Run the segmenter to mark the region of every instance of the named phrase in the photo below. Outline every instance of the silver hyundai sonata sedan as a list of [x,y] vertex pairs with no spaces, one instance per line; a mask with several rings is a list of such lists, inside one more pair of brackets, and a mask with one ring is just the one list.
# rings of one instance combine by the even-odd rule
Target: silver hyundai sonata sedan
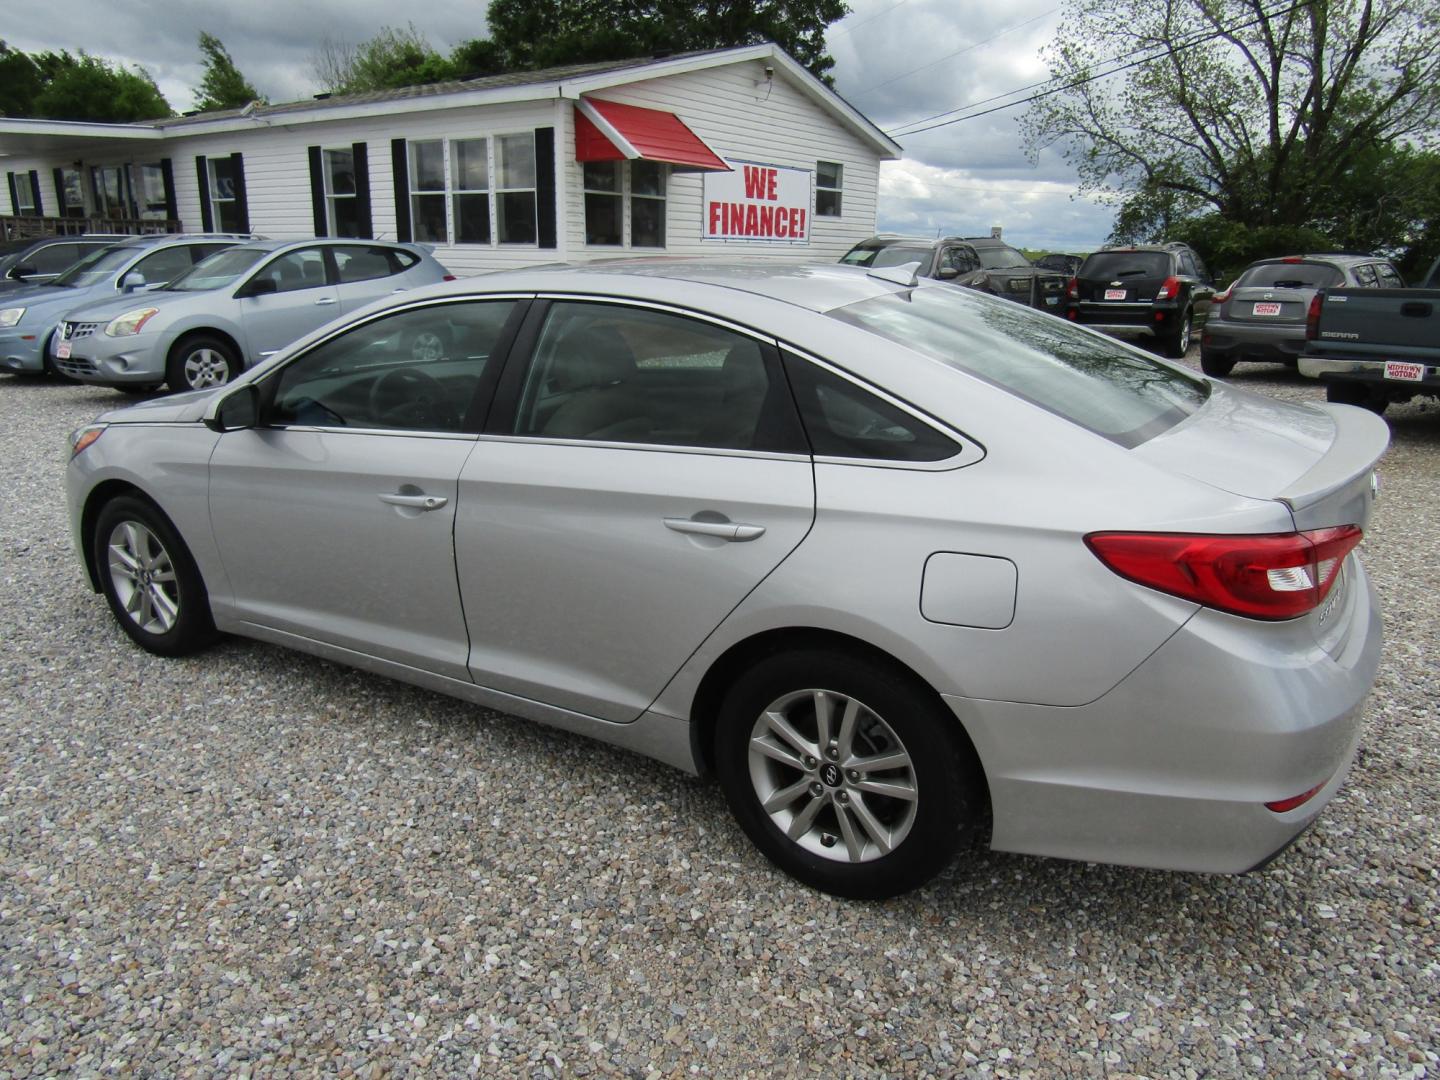
[[770,859],[802,881],[841,896],[883,898],[917,886],[945,866],[972,829],[1000,850],[1184,870],[1240,872],[1265,863],[1314,819],[1347,775],[1380,653],[1380,615],[1357,553],[1389,434],[1381,420],[1355,407],[1286,404],[1230,387],[1048,314],[893,269],[663,261],[509,272],[412,291],[314,333],[225,386],[112,411],[74,434],[67,486],[76,548],[125,633],[159,655],[191,653],[224,631],[285,645],[614,743],[718,779],[741,827]]

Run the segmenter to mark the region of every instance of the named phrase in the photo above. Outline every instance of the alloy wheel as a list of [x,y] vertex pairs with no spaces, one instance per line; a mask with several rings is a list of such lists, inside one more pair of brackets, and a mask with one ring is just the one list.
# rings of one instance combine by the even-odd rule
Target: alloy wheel
[[107,542],[109,575],[116,595],[126,614],[138,628],[152,634],[164,634],[174,626],[180,614],[180,599],[176,571],[170,556],[156,535],[141,522],[126,519],[113,528]]
[[205,389],[226,384],[230,378],[230,367],[228,359],[219,351],[209,348],[200,348],[193,351],[186,356],[183,366],[184,381],[191,389]]

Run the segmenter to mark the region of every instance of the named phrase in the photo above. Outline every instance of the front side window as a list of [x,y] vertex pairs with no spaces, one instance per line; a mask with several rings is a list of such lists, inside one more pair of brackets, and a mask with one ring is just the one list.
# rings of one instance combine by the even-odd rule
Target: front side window
[[1387,263],[1376,264],[1377,277],[1382,288],[1404,288],[1404,281],[1394,267]]
[[23,262],[31,267],[35,275],[56,275],[75,263],[80,255],[81,249],[79,245],[62,243],[44,246],[31,253]]
[[537,207],[535,146],[533,133],[499,136],[495,139],[497,163],[496,210],[497,239],[500,244],[535,244],[537,240]]
[[241,209],[238,197],[239,185],[234,158],[229,157],[212,157],[207,159],[206,166],[209,171],[209,182],[212,207],[212,219],[218,231],[233,233],[242,232]]
[[412,309],[375,320],[321,344],[284,367],[275,378],[275,396],[266,418],[267,424],[461,433],[513,308],[514,301],[473,301]]
[[1134,446],[1164,431],[1199,409],[1208,398],[1209,387],[1202,379],[1087,332],[1053,316],[1014,304],[989,304],[984,297],[964,289],[929,287],[877,297],[828,311],[827,315],[991,384],[1123,446]]
[[514,433],[521,436],[752,450],[794,448],[784,418],[791,406],[784,386],[772,378],[761,343],[723,328],[674,314],[607,304],[560,302],[551,306],[521,392]]
[[356,183],[354,155],[352,148],[327,149],[322,152],[328,235],[340,237],[353,237],[359,235],[359,203]]
[[842,212],[843,167],[840,163],[817,161],[815,212],[816,216],[840,217]]

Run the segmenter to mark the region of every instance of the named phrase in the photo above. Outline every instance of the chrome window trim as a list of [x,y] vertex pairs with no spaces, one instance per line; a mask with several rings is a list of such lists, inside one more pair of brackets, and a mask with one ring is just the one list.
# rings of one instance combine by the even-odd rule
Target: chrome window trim
[[277,424],[268,426],[258,430],[301,432],[343,435],[376,435],[394,437],[406,437],[432,439],[446,439],[473,442],[478,440],[479,436],[473,433],[440,431],[433,429],[414,430],[397,428],[377,428],[343,427],[315,425],[283,425]]
[[805,454],[672,444],[606,441],[602,441],[579,438],[570,439],[550,437],[510,435],[490,433],[477,436],[481,441],[492,442],[594,448],[601,449],[747,458],[808,463],[812,462],[812,455]]

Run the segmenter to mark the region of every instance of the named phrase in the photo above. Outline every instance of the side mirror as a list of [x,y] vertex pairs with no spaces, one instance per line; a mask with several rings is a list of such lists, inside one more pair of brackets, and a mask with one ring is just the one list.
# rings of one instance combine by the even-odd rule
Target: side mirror
[[146,284],[146,280],[142,272],[136,271],[131,271],[122,277],[121,286],[122,292],[128,293],[137,291],[144,288]]
[[10,271],[8,276],[18,280],[23,280],[27,277],[37,273],[36,269],[33,265],[21,264],[13,267]]
[[960,272],[956,267],[950,266],[944,266],[939,269],[937,276],[940,280],[949,280],[960,276]]
[[265,277],[260,277],[251,280],[237,292],[237,298],[245,298],[278,293],[278,284],[273,278]]
[[258,423],[260,397],[258,387],[248,382],[223,397],[215,408],[213,414],[205,418],[204,423],[209,429],[221,433],[254,428]]

